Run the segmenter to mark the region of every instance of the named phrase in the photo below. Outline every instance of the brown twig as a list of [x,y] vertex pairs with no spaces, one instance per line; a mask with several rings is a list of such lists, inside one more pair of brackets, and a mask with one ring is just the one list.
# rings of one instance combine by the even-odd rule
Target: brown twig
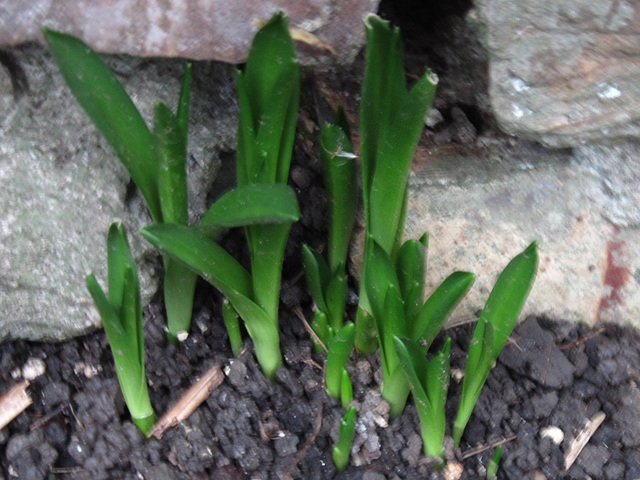
[[588,334],[583,337],[577,339],[577,340],[560,344],[558,347],[561,350],[567,349],[585,343],[601,334],[605,331],[604,327],[597,330]]
[[30,426],[30,431],[33,431],[41,427],[47,423],[54,417],[58,415],[62,410],[66,408],[68,404],[65,402],[59,405],[53,410],[32,424]]
[[602,423],[606,417],[605,413],[601,411],[595,415],[590,419],[588,419],[584,427],[572,442],[565,455],[565,470],[569,470],[577,458],[592,436]]
[[219,365],[214,365],[205,373],[203,377],[188,389],[178,401],[156,424],[147,435],[149,439],[152,435],[158,439],[162,437],[166,430],[178,424],[188,418],[195,410],[221,383],[224,377]]
[[4,427],[27,408],[32,402],[26,390],[29,384],[28,380],[24,380],[10,389],[0,397],[0,429],[4,428]]
[[485,451],[499,446],[512,441],[516,439],[518,435],[512,435],[495,441],[488,444],[478,446],[466,451],[462,455],[462,459],[465,460],[469,458],[479,454]]
[[295,306],[293,310],[297,317],[302,321],[306,331],[311,335],[315,342],[317,342],[325,351],[329,351],[327,347],[321,340],[313,330],[306,319],[299,306]]

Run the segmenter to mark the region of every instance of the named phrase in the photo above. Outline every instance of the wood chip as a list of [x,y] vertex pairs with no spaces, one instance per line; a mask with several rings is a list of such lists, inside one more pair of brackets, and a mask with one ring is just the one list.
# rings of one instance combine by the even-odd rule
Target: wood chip
[[4,428],[4,427],[27,408],[32,402],[26,390],[29,384],[28,380],[23,380],[22,382],[16,385],[6,392],[0,398],[0,429]]
[[565,455],[565,470],[569,470],[579,455],[590,439],[602,423],[606,417],[605,412],[600,412],[586,422],[585,426],[572,442]]
[[153,436],[160,439],[169,428],[177,425],[189,417],[202,402],[220,385],[223,380],[224,376],[219,365],[215,365],[207,371],[204,376],[193,385],[189,389],[178,401],[156,424],[147,435],[148,438]]

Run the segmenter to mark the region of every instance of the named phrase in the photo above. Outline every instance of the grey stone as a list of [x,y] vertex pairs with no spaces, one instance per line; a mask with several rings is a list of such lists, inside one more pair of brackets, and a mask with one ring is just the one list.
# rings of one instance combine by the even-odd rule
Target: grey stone
[[469,320],[482,308],[498,275],[512,257],[524,249],[534,239],[539,240],[540,265],[537,277],[521,318],[530,314],[591,323],[601,321],[640,324],[640,230],[638,226],[637,173],[640,169],[640,141],[629,141],[616,144],[584,147],[574,150],[549,150],[528,141],[482,137],[471,152],[446,148],[419,148],[412,171],[406,236],[417,239],[427,230],[430,235],[427,280],[429,293],[455,269],[477,273],[476,283],[453,315],[452,321]]
[[640,10],[637,3],[629,0],[597,0],[588,2],[581,0],[532,0],[525,2],[514,2],[510,0],[478,0],[468,19],[478,27],[489,54],[490,97],[493,109],[502,129],[511,134],[539,141],[553,147],[574,146],[582,143],[631,136],[640,136],[640,45],[637,40],[640,33]]
[[198,60],[216,60],[241,64],[246,58],[255,32],[276,12],[282,10],[288,14],[296,37],[302,62],[307,64],[350,63],[364,43],[363,16],[376,11],[379,0],[312,0],[293,2],[287,0],[243,1],[212,0],[205,2],[185,2],[175,1],[158,3],[150,0],[104,0],[70,1],[32,0],[26,5],[9,0],[0,0],[0,46],[15,45],[32,41],[44,41],[40,30],[42,26],[66,32],[81,38],[96,50],[107,53],[124,53],[137,56],[183,57]]
[[[50,55],[41,47],[29,46],[11,50],[29,82],[29,90],[16,100],[8,76],[0,75],[0,253],[0,341],[9,338],[26,338],[34,340],[60,340],[88,332],[101,323],[85,287],[85,275],[92,270],[104,287],[106,278],[106,236],[111,221],[125,221],[134,253],[139,261],[143,295],[147,301],[158,288],[161,277],[157,254],[136,232],[151,221],[139,195],[130,193],[128,174],[70,93]],[[233,86],[235,74],[232,66],[203,62],[195,65],[190,127],[188,171],[192,220],[204,212],[207,194],[210,190],[219,164],[220,153],[234,151],[237,111]],[[107,57],[145,118],[150,121],[155,101],[160,100],[175,108],[185,61],[171,60],[142,61],[128,57]]]

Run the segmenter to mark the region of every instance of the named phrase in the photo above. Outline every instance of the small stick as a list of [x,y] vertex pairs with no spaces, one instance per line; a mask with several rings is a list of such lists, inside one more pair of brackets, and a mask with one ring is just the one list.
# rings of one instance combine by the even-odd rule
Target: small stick
[[29,384],[28,380],[23,380],[22,382],[14,386],[0,397],[0,429],[4,428],[4,427],[27,408],[32,402],[26,390]]
[[188,418],[195,409],[222,383],[224,376],[219,365],[214,365],[205,373],[203,377],[190,387],[176,403],[156,424],[147,435],[148,439],[152,436],[160,439],[167,430]]
[[512,441],[516,439],[518,435],[513,435],[500,439],[488,444],[478,446],[466,451],[462,455],[462,459],[465,460],[471,457],[479,454],[485,451],[499,446]]
[[577,458],[592,436],[602,423],[606,417],[605,413],[601,411],[586,422],[585,426],[572,442],[565,456],[565,470],[569,470]]
[[321,340],[309,324],[301,311],[300,307],[297,306],[292,309],[296,315],[302,321],[306,331],[311,335],[315,342],[317,342],[325,351],[329,351],[327,347]]

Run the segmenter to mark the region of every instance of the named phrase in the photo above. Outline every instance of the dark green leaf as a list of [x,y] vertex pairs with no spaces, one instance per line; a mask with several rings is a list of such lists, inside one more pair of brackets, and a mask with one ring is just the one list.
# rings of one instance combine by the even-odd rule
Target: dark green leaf
[[201,226],[212,225],[226,227],[236,227],[250,225],[273,223],[289,223],[297,221],[300,215],[299,209],[295,193],[290,186],[282,184],[248,184],[239,186],[220,197],[209,209],[200,222]]
[[340,392],[342,381],[342,373],[346,368],[353,346],[355,335],[355,326],[352,322],[348,322],[337,333],[329,343],[328,350],[326,368],[326,387],[328,394],[334,398],[340,398]]
[[427,300],[419,311],[411,331],[411,338],[422,341],[427,350],[451,314],[470,289],[475,279],[475,274],[467,272],[455,272],[448,277],[442,283],[436,290]]
[[112,147],[142,193],[154,220],[158,222],[162,220],[159,197],[156,186],[157,167],[154,149],[153,137],[142,117],[116,77],[95,52],[82,41],[72,36],[47,29],[42,29],[64,78],[72,92],[93,123]]
[[302,245],[302,258],[308,285],[313,299],[318,309],[323,312],[326,316],[328,312],[328,308],[325,301],[325,291],[330,279],[330,272],[323,257],[316,251],[307,245]]
[[409,240],[405,242],[399,250],[396,260],[396,268],[403,300],[404,300],[408,319],[413,319],[417,314],[424,301],[425,280],[426,268],[426,250],[428,239],[427,233],[419,240]]

